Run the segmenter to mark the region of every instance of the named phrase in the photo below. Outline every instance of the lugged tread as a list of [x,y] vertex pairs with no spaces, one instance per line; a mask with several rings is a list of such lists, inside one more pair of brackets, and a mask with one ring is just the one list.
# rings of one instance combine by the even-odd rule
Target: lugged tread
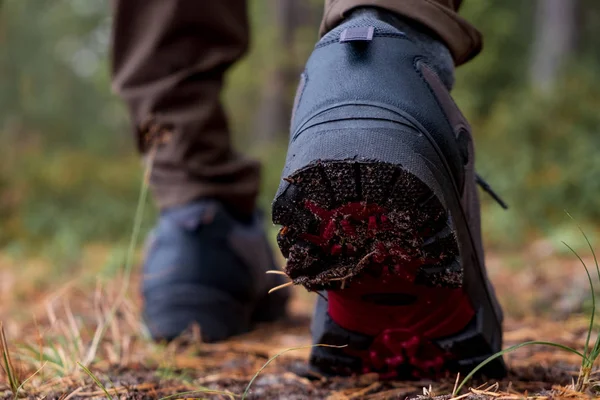
[[274,222],[283,225],[278,236],[278,242],[283,254],[289,258],[285,270],[295,283],[304,285],[308,290],[330,289],[347,285],[361,272],[378,268],[375,264],[392,263],[401,269],[403,263],[430,265],[437,265],[436,273],[428,272],[421,273],[411,272],[417,283],[428,286],[456,287],[463,272],[443,265],[455,259],[458,253],[458,246],[455,236],[448,226],[449,215],[440,201],[424,183],[400,166],[382,162],[349,160],[345,161],[317,161],[286,178],[290,185],[281,197],[277,198],[273,207]]
[[340,190],[334,192],[336,202],[340,204],[348,198],[350,198],[354,201],[359,201],[359,194],[357,190],[357,185],[354,176],[354,164],[343,162],[331,162],[325,164],[323,168],[332,186],[340,188]]

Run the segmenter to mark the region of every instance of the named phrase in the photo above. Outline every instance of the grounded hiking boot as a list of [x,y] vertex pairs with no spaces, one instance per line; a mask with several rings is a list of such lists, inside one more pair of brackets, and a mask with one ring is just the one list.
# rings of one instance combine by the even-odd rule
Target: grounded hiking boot
[[[322,291],[313,322],[314,343],[349,345],[345,348],[315,347],[310,358],[311,367],[324,374],[379,373],[382,378],[416,378],[437,376],[446,372],[469,370],[502,347],[502,314],[485,271],[480,232],[480,214],[474,167],[473,144],[468,124],[416,45],[392,26],[372,18],[359,17],[346,22],[328,33],[317,45],[302,76],[295,103],[290,142],[283,178],[273,204],[273,221],[282,226],[278,236],[279,245],[287,260],[285,271],[293,281],[312,291]],[[492,378],[506,373],[502,359],[489,363],[483,372]]]
[[170,340],[176,337],[193,323],[199,323],[203,341],[217,341],[246,332],[257,322],[273,321],[284,316],[289,291],[279,291],[267,295],[269,289],[282,283],[282,276],[265,274],[267,270],[276,269],[263,229],[261,219],[256,217],[247,224],[237,222],[217,201],[203,200],[183,207],[171,209],[161,214],[158,224],[150,237],[144,268],[143,284],[144,308],[144,320],[153,338]]

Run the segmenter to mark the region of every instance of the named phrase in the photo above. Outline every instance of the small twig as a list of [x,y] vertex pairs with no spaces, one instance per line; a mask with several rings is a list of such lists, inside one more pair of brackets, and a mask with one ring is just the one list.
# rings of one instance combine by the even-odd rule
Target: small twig
[[344,281],[353,276],[355,274],[352,272],[342,277],[334,278],[329,279],[328,281]]
[[79,393],[83,390],[83,387],[80,387],[78,388],[72,392],[67,396],[62,400],[69,400]]
[[349,399],[354,399],[362,397],[370,392],[378,389],[382,386],[380,382],[374,382],[368,386],[357,391],[347,396],[345,396]]
[[[369,253],[362,258],[357,264],[353,271],[352,271],[348,274],[342,277],[329,279],[329,281],[344,281],[358,274],[365,266],[369,260],[369,258],[377,252],[376,250]],[[344,282],[341,284],[344,285]]]
[[295,284],[293,283],[295,282],[291,281],[286,283],[285,283],[275,287],[269,290],[268,293],[270,294],[276,291]]
[[266,271],[266,274],[282,275],[288,277],[289,277],[285,272],[278,270],[270,270]]
[[459,383],[460,373],[460,371],[457,375],[455,382],[455,383],[452,393],[456,393],[456,389],[457,389]]

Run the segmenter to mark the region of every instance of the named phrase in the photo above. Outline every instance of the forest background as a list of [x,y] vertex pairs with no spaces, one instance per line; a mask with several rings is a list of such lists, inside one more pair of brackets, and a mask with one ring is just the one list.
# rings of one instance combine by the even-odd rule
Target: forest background
[[[13,260],[44,260],[55,277],[65,276],[83,265],[87,249],[99,246],[109,249],[105,270],[108,274],[119,266],[129,238],[143,168],[134,148],[127,113],[121,101],[111,93],[109,68],[110,12],[109,2],[84,0],[3,0],[0,7],[0,239],[0,254]],[[485,50],[475,60],[458,69],[453,96],[472,124],[477,142],[477,170],[510,205],[510,211],[504,211],[484,194],[483,224],[487,246],[494,251],[514,251],[542,241],[553,244],[574,238],[576,227],[563,211],[569,210],[595,242],[600,221],[600,84],[600,7],[596,0],[466,0],[460,13],[484,32]],[[321,0],[255,0],[249,2],[252,31],[252,50],[228,75],[224,97],[238,149],[242,148],[264,161],[261,206],[267,211],[278,182],[285,154],[290,107],[299,74],[317,38],[317,29],[322,12]],[[144,232],[151,228],[155,211],[150,206],[144,220]]]

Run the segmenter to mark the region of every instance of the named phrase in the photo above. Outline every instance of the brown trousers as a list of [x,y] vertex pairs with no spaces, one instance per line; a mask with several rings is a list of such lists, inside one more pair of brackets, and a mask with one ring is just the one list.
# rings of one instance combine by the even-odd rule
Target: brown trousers
[[[180,205],[198,198],[216,198],[223,202],[232,210],[245,214],[253,210],[259,185],[260,168],[258,163],[233,151],[226,117],[220,99],[224,72],[246,52],[248,45],[248,25],[246,0],[114,0],[113,59],[113,88],[128,104],[141,153],[148,151],[148,141],[153,141],[159,130],[168,136],[156,149],[151,180],[151,185],[158,207],[165,208]],[[348,11],[359,6],[374,6],[386,9],[422,24],[437,34],[447,45],[457,65],[467,62],[480,51],[482,43],[480,33],[456,13],[462,0],[326,0],[325,11],[320,30],[321,36],[337,25]]]

